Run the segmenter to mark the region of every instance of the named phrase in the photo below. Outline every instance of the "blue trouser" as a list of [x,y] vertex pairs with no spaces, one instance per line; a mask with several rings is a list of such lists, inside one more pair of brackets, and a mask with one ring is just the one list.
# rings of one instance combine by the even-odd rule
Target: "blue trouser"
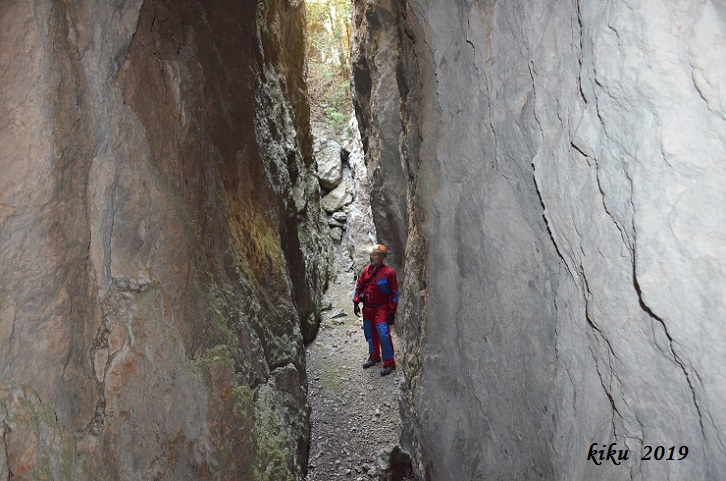
[[385,366],[394,364],[394,352],[388,324],[387,323],[387,311],[380,309],[372,309],[364,307],[363,312],[363,325],[365,337],[368,343],[370,357],[382,357],[384,367]]

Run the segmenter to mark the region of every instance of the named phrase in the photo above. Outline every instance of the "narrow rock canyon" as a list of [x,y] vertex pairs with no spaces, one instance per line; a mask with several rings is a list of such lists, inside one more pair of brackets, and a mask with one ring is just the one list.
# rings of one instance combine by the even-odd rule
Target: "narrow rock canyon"
[[[399,274],[401,297],[396,324],[402,447],[419,481],[504,480],[720,480],[726,470],[726,215],[726,5],[725,1],[605,0],[354,0],[351,81],[364,159],[319,170],[317,157],[336,145],[313,145],[306,80],[304,0],[5,0],[0,7],[0,480],[214,480],[301,481],[308,470],[310,434],[305,348],[319,332],[323,295],[337,269],[358,270],[366,259],[359,240],[375,236],[390,249],[389,263]],[[346,251],[346,265],[332,261],[336,249]]]

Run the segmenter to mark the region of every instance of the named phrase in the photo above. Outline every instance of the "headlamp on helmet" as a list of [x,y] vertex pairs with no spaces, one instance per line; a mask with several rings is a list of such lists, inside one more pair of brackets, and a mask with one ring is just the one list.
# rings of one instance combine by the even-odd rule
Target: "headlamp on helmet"
[[376,253],[381,254],[384,256],[388,255],[387,254],[387,250],[385,246],[381,244],[375,244],[370,248],[370,252],[371,254]]

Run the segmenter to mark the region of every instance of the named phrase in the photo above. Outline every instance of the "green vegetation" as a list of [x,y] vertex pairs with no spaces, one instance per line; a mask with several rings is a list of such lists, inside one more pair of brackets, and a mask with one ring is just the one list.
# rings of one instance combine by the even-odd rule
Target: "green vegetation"
[[349,41],[351,25],[351,0],[308,0],[306,4],[307,14],[307,34],[308,86],[311,109],[311,121],[314,127],[326,129],[331,136],[342,135],[352,114],[352,103],[350,95],[350,56]]

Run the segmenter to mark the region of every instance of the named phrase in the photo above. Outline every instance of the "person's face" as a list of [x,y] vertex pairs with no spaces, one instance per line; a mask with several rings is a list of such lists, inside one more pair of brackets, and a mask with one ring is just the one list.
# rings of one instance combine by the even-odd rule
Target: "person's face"
[[378,266],[382,264],[383,260],[385,257],[382,253],[372,252],[370,255],[370,262],[372,266]]

